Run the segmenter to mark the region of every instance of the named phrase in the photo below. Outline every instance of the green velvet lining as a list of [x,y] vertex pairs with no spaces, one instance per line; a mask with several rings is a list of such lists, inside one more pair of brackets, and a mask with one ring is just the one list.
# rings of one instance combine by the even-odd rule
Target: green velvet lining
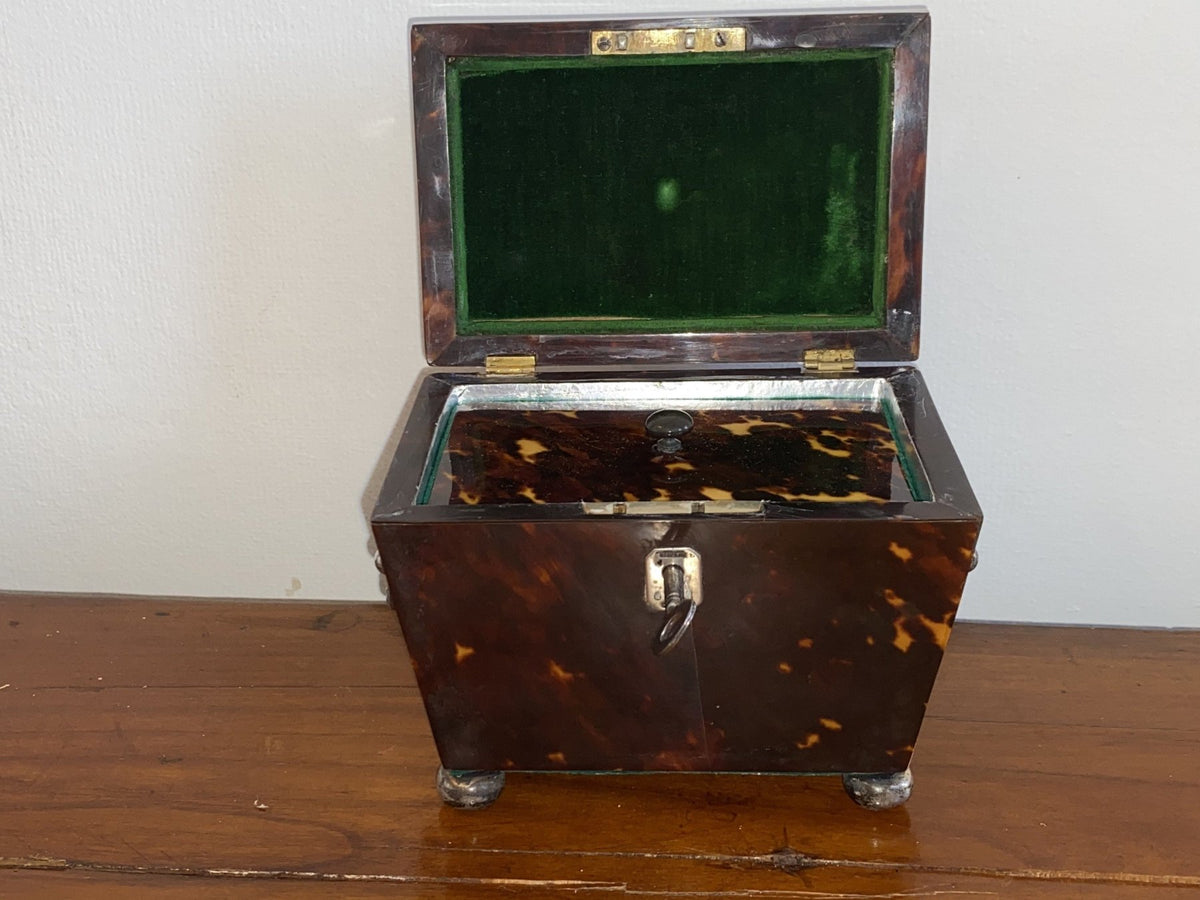
[[880,328],[884,317],[888,166],[891,135],[891,51],[855,50],[633,57],[463,58],[448,62],[448,103],[459,333],[586,333]]

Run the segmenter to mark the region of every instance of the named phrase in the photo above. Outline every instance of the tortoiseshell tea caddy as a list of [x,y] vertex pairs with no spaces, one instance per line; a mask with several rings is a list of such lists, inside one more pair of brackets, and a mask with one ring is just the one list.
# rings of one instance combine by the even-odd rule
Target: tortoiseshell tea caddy
[[929,27],[927,14],[908,12],[613,22],[418,24],[411,29],[426,356],[433,367],[421,379],[373,516],[373,534],[440,754],[439,792],[453,806],[486,806],[499,795],[506,771],[838,773],[855,802],[878,809],[903,803],[912,787],[908,764],[974,553],[982,515],[914,361],[918,347]]

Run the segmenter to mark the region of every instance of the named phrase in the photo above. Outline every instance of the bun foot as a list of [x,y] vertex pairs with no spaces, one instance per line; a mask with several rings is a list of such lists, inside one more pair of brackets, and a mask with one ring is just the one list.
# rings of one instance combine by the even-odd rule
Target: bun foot
[[846,774],[842,776],[845,791],[859,806],[874,810],[883,810],[890,809],[903,805],[911,796],[913,781],[910,769],[899,773],[875,774]]
[[490,806],[499,796],[505,784],[505,772],[451,771],[439,765],[436,781],[438,792],[444,803],[452,807],[466,809],[481,809]]

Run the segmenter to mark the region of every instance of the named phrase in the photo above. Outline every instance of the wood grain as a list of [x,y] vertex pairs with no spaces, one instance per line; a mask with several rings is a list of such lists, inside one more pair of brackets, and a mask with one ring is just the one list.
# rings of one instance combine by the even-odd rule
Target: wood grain
[[906,808],[884,813],[863,812],[846,800],[836,779],[783,776],[514,776],[492,810],[472,813],[442,808],[433,786],[436,755],[393,613],[382,605],[199,601],[0,594],[0,897],[224,896],[234,897],[555,895],[565,893],[814,897],[991,895],[1099,898],[1200,893],[1200,634],[962,624],[955,629],[915,758],[916,791]]

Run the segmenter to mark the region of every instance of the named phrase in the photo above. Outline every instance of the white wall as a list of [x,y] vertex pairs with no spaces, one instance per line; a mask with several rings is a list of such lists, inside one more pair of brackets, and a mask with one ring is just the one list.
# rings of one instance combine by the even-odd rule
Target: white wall
[[[405,28],[409,16],[562,15],[730,10],[731,2],[432,2],[219,0],[209,3],[8,0],[0,13],[0,588],[225,596],[378,599],[380,591],[367,549],[366,498],[421,360]],[[1200,626],[1197,569],[1200,429],[1184,381],[1200,331],[1195,266],[1200,189],[1200,54],[1194,49],[1200,6],[1193,2],[939,0],[935,2],[922,366],[989,518],[963,607],[967,618]]]

